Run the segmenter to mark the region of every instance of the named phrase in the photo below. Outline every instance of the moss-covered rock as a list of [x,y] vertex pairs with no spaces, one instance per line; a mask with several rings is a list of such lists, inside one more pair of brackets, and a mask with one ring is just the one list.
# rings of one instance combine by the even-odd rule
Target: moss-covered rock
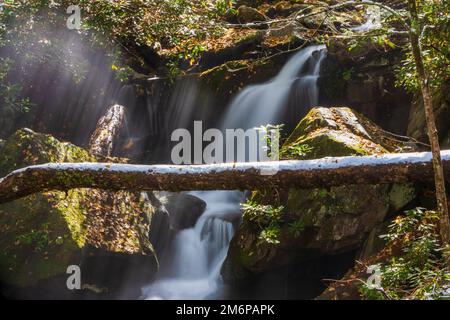
[[[107,191],[87,189],[74,189],[66,193],[55,191],[32,195],[0,206],[0,280],[8,285],[19,287],[27,287],[66,273],[68,265],[82,265],[82,279],[98,285],[90,275],[93,271],[89,260],[106,253],[112,258],[116,253],[122,261],[126,256],[130,259],[139,258],[148,270],[147,276],[155,271],[158,263],[148,238],[149,225],[154,209],[142,194],[122,191],[117,193]],[[5,143],[0,156],[0,177],[13,170],[30,165],[51,162],[94,162],[99,160],[83,149],[69,143],[63,143],[48,135],[36,133],[28,129],[22,129],[13,134]],[[109,278],[119,278],[125,274],[117,273]],[[109,259],[110,267],[114,268],[114,259]],[[108,287],[108,280],[104,280],[101,286]]]
[[[353,185],[351,180],[348,185],[330,188],[275,190],[266,190],[254,192],[251,200],[259,204],[284,207],[281,218],[267,225],[244,216],[244,221],[234,238],[223,271],[225,276],[229,279],[241,278],[287,265],[296,261],[322,255],[331,255],[353,250],[359,248],[373,228],[382,223],[388,212],[398,211],[414,199],[416,195],[415,187],[411,184],[371,185]],[[313,159],[329,156],[339,156],[381,154],[392,152],[401,146],[369,120],[347,108],[314,108],[300,123],[282,147],[282,154],[290,158],[301,159]],[[270,243],[264,240],[264,231],[267,238],[267,231],[278,233],[278,243]],[[309,151],[300,155],[293,153],[301,145],[309,145]]]
[[303,118],[284,144],[283,149],[288,150],[297,145],[308,145],[313,149],[300,157],[303,159],[315,159],[327,156],[341,156],[358,155],[381,154],[395,151],[400,145],[394,140],[385,135],[379,127],[363,116],[355,112],[348,108],[314,108]]
[[251,82],[252,83],[264,82],[276,75],[276,67],[273,62],[273,61],[251,62],[247,60],[240,60],[236,61],[232,61],[205,71],[200,76],[201,83],[211,90],[215,90],[217,96],[224,97],[232,95],[236,93]]

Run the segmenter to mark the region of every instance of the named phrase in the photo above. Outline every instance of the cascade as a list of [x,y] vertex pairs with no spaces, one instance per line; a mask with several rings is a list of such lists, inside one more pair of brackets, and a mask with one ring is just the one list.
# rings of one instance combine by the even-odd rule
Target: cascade
[[[177,233],[171,245],[170,252],[170,258],[162,263],[160,274],[154,282],[142,289],[142,297],[146,299],[206,299],[223,298],[225,294],[225,287],[221,281],[220,270],[227,253],[228,247],[234,232],[233,221],[239,220],[240,204],[245,198],[243,192],[233,191],[192,192],[207,203],[206,209],[193,228],[182,230]],[[232,102],[222,119],[221,129],[235,129],[239,128],[246,129],[268,124],[275,124],[282,123],[284,110],[291,95],[294,95],[296,108],[303,113],[319,103],[319,95],[317,82],[320,72],[321,63],[326,55],[325,46],[310,46],[301,50],[290,58],[276,77],[267,83],[249,86],[240,92]]]

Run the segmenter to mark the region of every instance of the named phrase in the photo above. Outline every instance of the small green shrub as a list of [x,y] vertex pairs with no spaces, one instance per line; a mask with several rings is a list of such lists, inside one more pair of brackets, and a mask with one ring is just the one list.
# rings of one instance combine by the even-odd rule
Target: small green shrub
[[306,228],[305,224],[303,220],[299,219],[299,220],[293,222],[289,224],[289,232],[296,238],[298,238],[305,229]]
[[435,212],[418,208],[406,212],[405,216],[396,218],[389,228],[388,234],[381,236],[389,241],[388,246],[400,245],[402,249],[402,256],[392,256],[386,263],[381,265],[381,288],[374,288],[364,283],[360,288],[361,296],[365,299],[450,299],[450,272],[448,265],[449,252],[441,247],[437,226],[439,219]]
[[262,205],[252,200],[248,200],[246,203],[242,204],[243,212],[243,216],[244,220],[254,222],[258,225],[261,230],[259,237],[260,243],[275,244],[280,244],[279,237],[281,232],[280,223],[282,222],[282,218],[284,207],[282,206],[275,207],[271,205]]

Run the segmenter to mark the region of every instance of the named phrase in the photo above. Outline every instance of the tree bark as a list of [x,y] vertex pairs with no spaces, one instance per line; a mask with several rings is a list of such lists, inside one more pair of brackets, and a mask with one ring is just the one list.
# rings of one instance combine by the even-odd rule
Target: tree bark
[[[412,181],[433,182],[432,153],[406,153],[377,156],[326,158],[316,160],[223,164],[183,166],[167,165],[142,165],[83,163],[57,163],[33,166],[18,170],[0,180],[0,203],[8,202],[35,193],[53,190],[64,191],[75,188],[97,188],[111,190],[136,190],[143,191],[157,190],[178,191],[201,190],[254,190],[268,188],[284,188],[291,187],[302,188],[327,187],[343,185],[398,183]],[[444,169],[450,174],[450,151],[443,151]]]
[[433,163],[435,182],[437,205],[437,209],[440,219],[439,225],[441,238],[444,244],[450,245],[450,224],[447,200],[444,173],[440,152],[440,148],[438,135],[435,122],[434,112],[430,90],[428,83],[428,79],[423,62],[419,39],[420,27],[417,9],[415,0],[408,0],[408,4],[411,17],[410,40],[422,96],[424,105],[427,129],[433,156]]

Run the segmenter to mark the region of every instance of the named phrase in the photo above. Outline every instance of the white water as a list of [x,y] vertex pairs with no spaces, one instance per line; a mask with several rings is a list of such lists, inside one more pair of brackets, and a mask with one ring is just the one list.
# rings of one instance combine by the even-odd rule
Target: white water
[[[223,128],[239,128],[246,129],[268,124],[275,124],[279,122],[283,112],[284,107],[287,103],[294,85],[298,85],[297,89],[301,90],[301,95],[299,103],[308,107],[317,105],[318,101],[318,89],[316,84],[320,71],[321,62],[325,56],[325,46],[310,46],[301,50],[288,61],[278,75],[272,80],[266,83],[247,87],[235,98],[228,110],[223,120]],[[312,64],[312,69],[308,65],[314,52],[318,52],[318,56]],[[308,68],[307,72],[303,76],[299,77],[299,73],[305,68]]]
[[[160,275],[156,281],[143,289],[143,297],[147,299],[190,299],[221,298],[224,287],[220,275],[220,270],[228,251],[228,247],[234,232],[231,221],[240,217],[240,204],[244,199],[243,193],[235,191],[194,192],[193,194],[207,202],[206,212],[199,219],[194,228],[184,230],[178,233],[173,241],[171,250],[172,258],[167,266],[162,266],[164,273]],[[250,86],[245,89],[234,99],[222,121],[222,128],[246,129],[262,125],[278,123],[293,89],[298,90],[298,105],[309,108],[318,104],[318,94],[317,81],[320,71],[320,66],[325,54],[325,46],[310,46],[300,51],[289,60],[275,78],[265,84]],[[298,75],[303,71],[303,76]]]
[[171,250],[172,258],[169,265],[162,276],[154,283],[143,289],[143,294],[146,299],[196,299],[215,298],[215,293],[220,291],[222,285],[220,281],[220,270],[227,253],[228,246],[234,231],[231,221],[236,219],[240,210],[239,203],[243,200],[241,195],[231,191],[219,191],[215,192],[196,192],[192,194],[204,200],[207,204],[206,210],[193,228],[180,231],[175,238]]

